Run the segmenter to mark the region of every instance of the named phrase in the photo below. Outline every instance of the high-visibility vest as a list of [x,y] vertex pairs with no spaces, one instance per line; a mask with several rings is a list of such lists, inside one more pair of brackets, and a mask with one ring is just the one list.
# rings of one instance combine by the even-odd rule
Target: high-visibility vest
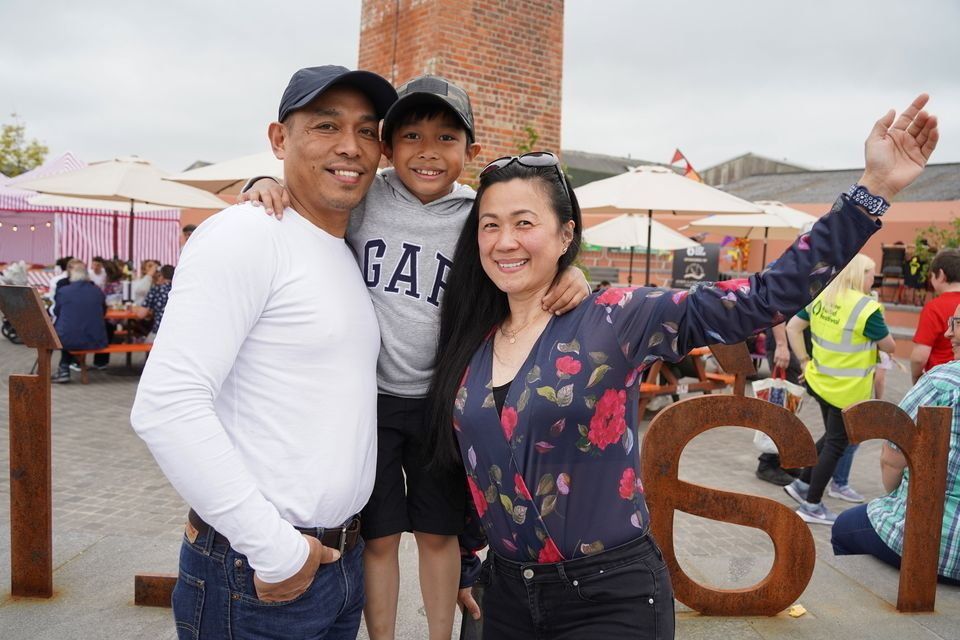
[[879,303],[863,293],[849,289],[838,294],[835,304],[828,304],[820,295],[809,308],[812,339],[812,359],[808,362],[804,376],[811,388],[828,403],[842,409],[858,401],[870,399],[872,395],[874,375],[877,362],[877,349],[875,343],[863,335],[867,320],[874,312],[881,309]]

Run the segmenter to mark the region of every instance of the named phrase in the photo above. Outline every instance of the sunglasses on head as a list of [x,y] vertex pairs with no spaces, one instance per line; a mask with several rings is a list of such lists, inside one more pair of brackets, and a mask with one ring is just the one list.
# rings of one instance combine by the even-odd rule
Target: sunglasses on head
[[481,181],[486,177],[491,175],[515,162],[523,166],[534,168],[554,167],[561,185],[567,198],[571,199],[566,180],[561,168],[559,159],[554,153],[543,151],[537,151],[515,156],[503,156],[489,163],[479,174]]

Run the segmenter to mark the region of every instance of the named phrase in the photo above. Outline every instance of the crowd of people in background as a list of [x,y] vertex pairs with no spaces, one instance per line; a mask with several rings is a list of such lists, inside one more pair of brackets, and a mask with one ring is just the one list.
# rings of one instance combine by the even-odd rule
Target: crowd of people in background
[[[782,369],[787,381],[803,385],[820,406],[826,432],[817,443],[818,463],[807,469],[782,469],[777,454],[761,453],[756,477],[781,486],[798,503],[797,514],[807,522],[832,525],[832,544],[836,555],[869,554],[894,567],[900,567],[910,472],[905,458],[894,442],[883,443],[879,464],[881,479],[886,495],[836,515],[822,502],[822,495],[860,504],[865,500],[849,483],[850,468],[857,445],[848,444],[841,409],[861,400],[883,398],[886,371],[893,366],[891,355],[896,346],[873,288],[875,264],[863,255],[856,257],[820,296],[792,319],[767,331],[769,370]],[[918,320],[910,360],[913,386],[899,404],[915,420],[919,406],[945,406],[953,409],[938,575],[941,582],[960,585],[960,359],[960,248],[941,249],[931,263],[928,278],[935,297],[925,303]]]
[[[70,351],[102,349],[112,342],[120,321],[105,318],[108,308],[129,308],[137,318],[125,321],[128,340],[152,342],[162,318],[173,277],[174,266],[161,264],[155,260],[144,260],[137,275],[130,275],[127,264],[118,260],[109,260],[96,256],[88,264],[68,256],[57,260],[56,265],[59,272],[50,282],[47,298],[49,303],[48,310],[63,348],[59,365],[51,381],[60,384],[71,382],[71,371],[81,370]],[[98,353],[93,356],[93,368],[103,370],[109,365],[109,353]]]

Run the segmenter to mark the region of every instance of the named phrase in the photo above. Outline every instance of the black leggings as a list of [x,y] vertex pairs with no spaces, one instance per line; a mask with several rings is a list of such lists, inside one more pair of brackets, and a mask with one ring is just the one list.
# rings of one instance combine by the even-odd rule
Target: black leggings
[[807,388],[809,392],[819,403],[825,428],[825,434],[815,443],[818,454],[818,460],[816,466],[805,468],[800,477],[802,481],[810,484],[806,500],[811,503],[819,503],[841,457],[849,444],[843,421],[841,409],[832,405],[816,394],[808,383]]

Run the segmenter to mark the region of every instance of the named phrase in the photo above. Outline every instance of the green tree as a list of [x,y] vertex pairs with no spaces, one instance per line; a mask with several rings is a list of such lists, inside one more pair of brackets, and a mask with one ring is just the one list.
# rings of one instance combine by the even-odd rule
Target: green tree
[[960,218],[953,218],[945,227],[941,228],[933,225],[919,230],[915,240],[915,255],[921,263],[921,282],[926,282],[928,275],[929,265],[938,250],[948,248],[960,248]]
[[13,177],[30,170],[42,164],[48,152],[48,147],[33,139],[28,141],[25,134],[26,126],[15,113],[10,115],[13,120],[13,124],[3,124],[0,130],[0,173]]

